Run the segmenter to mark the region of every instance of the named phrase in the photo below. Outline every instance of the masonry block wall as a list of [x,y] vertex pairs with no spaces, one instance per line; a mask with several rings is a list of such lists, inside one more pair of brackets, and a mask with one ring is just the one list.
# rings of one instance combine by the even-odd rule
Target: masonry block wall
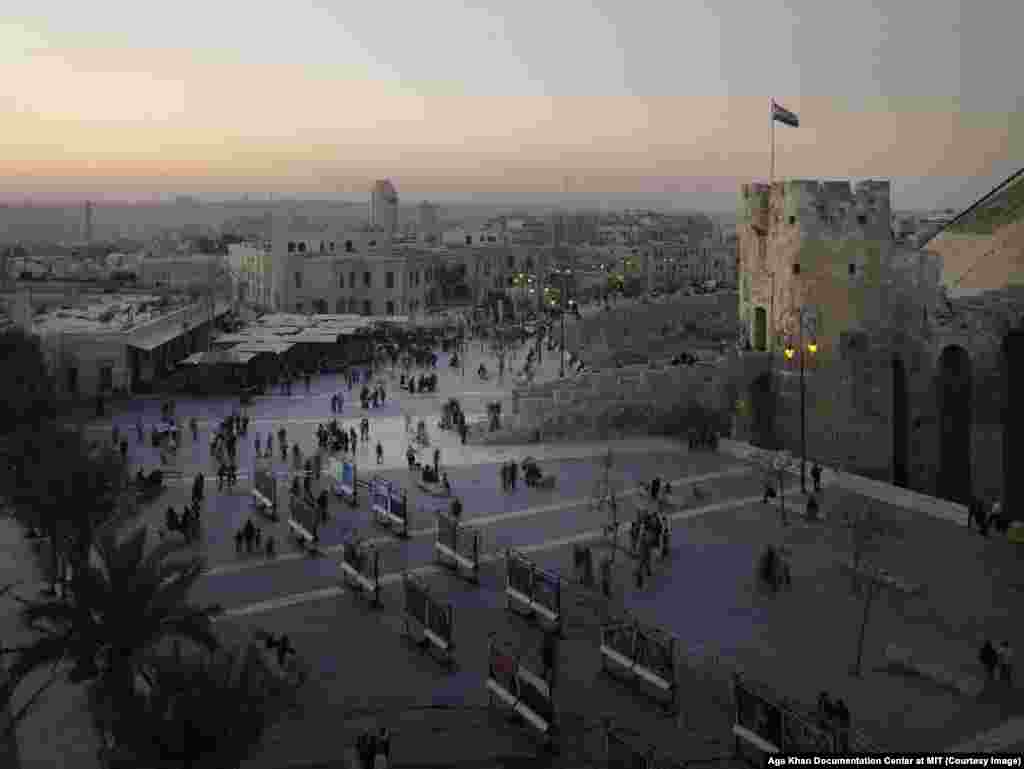
[[504,424],[516,432],[540,430],[545,439],[572,438],[602,438],[614,434],[649,434],[663,415],[675,407],[695,401],[715,411],[729,411],[735,398],[735,388],[727,386],[731,370],[727,365],[653,368],[643,365],[594,372],[561,382],[518,390],[503,411],[509,415]]
[[[692,297],[672,296],[663,301],[647,304],[636,302],[612,307],[609,311],[566,320],[566,337],[567,349],[581,355],[590,365],[599,366],[605,365],[605,360],[616,352],[631,351],[656,357],[679,351],[679,335],[686,334],[694,342],[700,337],[707,339],[714,337],[731,340],[735,338],[737,298],[736,292],[722,292],[717,294]],[[674,337],[675,349],[666,341],[667,337]],[[556,327],[556,336],[561,330]]]

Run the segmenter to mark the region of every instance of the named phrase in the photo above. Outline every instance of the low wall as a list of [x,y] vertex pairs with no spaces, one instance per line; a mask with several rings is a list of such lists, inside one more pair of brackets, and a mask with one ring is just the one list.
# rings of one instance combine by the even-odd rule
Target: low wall
[[649,434],[656,431],[668,412],[693,402],[715,411],[730,411],[735,400],[735,387],[730,384],[736,367],[727,359],[714,365],[652,367],[643,365],[601,370],[558,382],[518,389],[514,394],[510,405],[503,408],[503,424],[510,432],[525,433],[540,430],[544,440],[564,438],[591,439],[621,434]]
[[692,297],[674,296],[652,303],[629,302],[576,319],[569,320],[566,325],[566,343],[569,350],[580,355],[588,362],[598,366],[618,352],[626,351],[650,357],[668,355],[704,342],[734,339],[738,323],[738,298],[735,292]]

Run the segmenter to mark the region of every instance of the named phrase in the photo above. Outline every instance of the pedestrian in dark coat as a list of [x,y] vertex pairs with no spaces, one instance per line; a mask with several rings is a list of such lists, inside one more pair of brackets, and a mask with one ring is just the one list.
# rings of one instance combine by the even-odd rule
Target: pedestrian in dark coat
[[994,646],[990,640],[986,640],[979,651],[979,660],[985,670],[988,680],[994,680],[994,675],[998,660],[998,655]]

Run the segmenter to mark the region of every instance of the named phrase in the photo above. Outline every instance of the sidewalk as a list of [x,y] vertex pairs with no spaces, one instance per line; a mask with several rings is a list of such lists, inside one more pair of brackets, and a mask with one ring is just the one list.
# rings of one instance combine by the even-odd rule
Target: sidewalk
[[[943,521],[963,527],[967,520],[967,507],[963,505],[846,472],[822,466],[822,488],[833,487],[893,506],[919,512],[939,521]],[[952,752],[976,753],[981,752],[1004,752],[1024,745],[1024,717],[1012,717],[1001,725],[948,748]],[[721,439],[720,450],[747,462],[759,450],[747,443],[725,439]],[[801,496],[793,493],[794,498]],[[790,496],[787,492],[787,503]]]
[[[967,521],[967,509],[965,505],[929,496],[925,494],[832,468],[822,466],[822,487],[836,486],[841,489],[896,506],[918,511],[939,519],[962,525]],[[749,461],[761,450],[747,443],[722,438],[719,443],[720,451],[745,461]],[[799,477],[799,471],[791,474]]]

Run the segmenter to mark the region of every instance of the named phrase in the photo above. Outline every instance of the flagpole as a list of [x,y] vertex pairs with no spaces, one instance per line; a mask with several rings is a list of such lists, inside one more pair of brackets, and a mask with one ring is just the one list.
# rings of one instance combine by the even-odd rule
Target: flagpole
[[775,159],[774,126],[775,122],[774,113],[774,102],[772,98],[770,105],[770,134],[771,138],[770,167],[770,185],[773,185],[774,181]]

